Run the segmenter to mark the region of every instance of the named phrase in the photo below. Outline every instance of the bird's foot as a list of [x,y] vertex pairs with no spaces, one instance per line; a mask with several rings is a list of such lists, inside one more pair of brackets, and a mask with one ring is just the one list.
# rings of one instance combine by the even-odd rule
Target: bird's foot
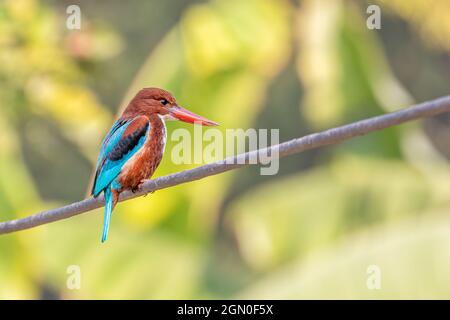
[[[144,196],[145,197],[149,195],[150,194],[156,193],[155,192],[155,190],[147,192],[146,192]],[[141,187],[144,183],[143,181],[141,184]]]
[[132,193],[136,193],[140,191],[143,187],[144,185],[144,181],[141,182],[135,187],[131,189]]
[[[142,191],[143,187],[144,187],[145,181],[143,181],[139,183],[136,187],[131,189],[131,192],[134,194],[140,191]],[[152,194],[156,191],[149,191],[144,194],[144,198],[145,197],[149,194]]]

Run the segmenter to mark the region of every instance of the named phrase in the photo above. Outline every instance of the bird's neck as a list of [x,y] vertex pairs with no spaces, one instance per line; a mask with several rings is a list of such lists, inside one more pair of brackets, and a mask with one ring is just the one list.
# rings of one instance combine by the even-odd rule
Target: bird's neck
[[153,114],[149,116],[149,118],[150,124],[153,136],[157,138],[156,140],[160,141],[161,154],[165,153],[164,152],[167,139],[167,131],[165,123],[164,116],[162,116],[157,114]]

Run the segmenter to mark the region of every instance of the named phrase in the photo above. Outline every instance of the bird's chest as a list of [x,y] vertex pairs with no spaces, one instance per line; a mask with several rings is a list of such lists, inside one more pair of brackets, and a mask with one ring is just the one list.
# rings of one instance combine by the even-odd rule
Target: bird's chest
[[119,177],[119,181],[123,189],[135,189],[142,181],[151,177],[160,163],[165,149],[166,139],[166,128],[164,122],[158,119],[160,121],[151,122],[151,126],[145,143],[142,147],[124,166]]

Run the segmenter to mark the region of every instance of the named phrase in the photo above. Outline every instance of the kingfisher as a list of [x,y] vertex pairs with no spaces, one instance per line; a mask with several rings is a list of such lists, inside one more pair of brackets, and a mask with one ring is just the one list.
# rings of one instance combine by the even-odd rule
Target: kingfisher
[[179,120],[184,122],[206,126],[215,126],[219,124],[194,113],[178,105],[172,94],[165,90],[157,88],[145,88],[140,90],[130,102],[119,119],[114,124],[103,140],[96,167],[96,171],[91,194],[95,198],[104,192],[105,206],[103,229],[101,241],[105,242],[107,238],[112,212],[116,205],[122,192],[126,190],[136,192],[142,187],[144,180],[151,178],[162,158],[165,148],[167,136],[165,120]]

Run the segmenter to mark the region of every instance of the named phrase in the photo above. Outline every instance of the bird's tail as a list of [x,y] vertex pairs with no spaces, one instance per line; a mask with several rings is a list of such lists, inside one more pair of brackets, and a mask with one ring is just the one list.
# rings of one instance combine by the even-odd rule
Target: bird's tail
[[112,212],[117,202],[118,196],[116,190],[113,190],[111,186],[108,186],[105,190],[104,194],[105,196],[105,208],[104,219],[102,237],[102,242],[103,244],[106,240],[108,235],[109,228]]

